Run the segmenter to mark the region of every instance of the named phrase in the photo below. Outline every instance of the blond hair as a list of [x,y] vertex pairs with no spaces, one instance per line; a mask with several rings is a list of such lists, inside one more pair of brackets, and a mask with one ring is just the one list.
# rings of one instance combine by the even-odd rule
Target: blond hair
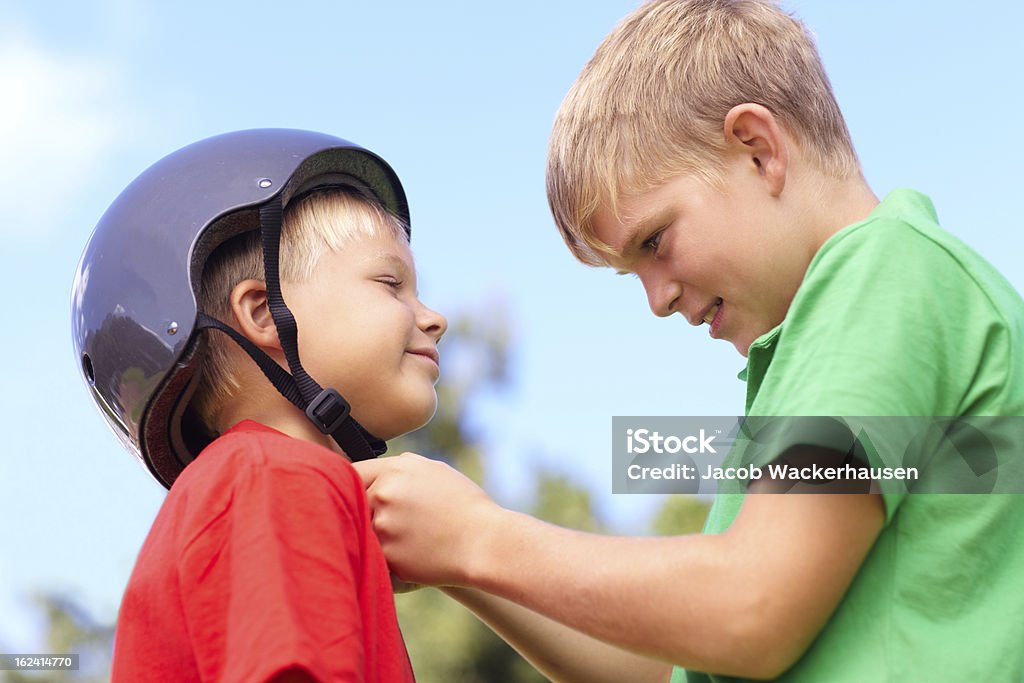
[[[328,189],[311,193],[289,204],[284,211],[280,247],[280,281],[300,283],[311,277],[321,256],[328,251],[338,251],[356,238],[391,235],[398,239],[407,240],[406,224],[383,208],[378,202],[348,190]],[[199,295],[199,308],[207,314],[230,324],[233,319],[230,302],[231,291],[240,282],[248,279],[265,280],[261,242],[258,232],[249,231],[227,240],[212,253],[204,267]],[[243,389],[235,370],[240,351],[235,343],[219,332],[210,331],[202,341],[199,381],[191,406],[208,431],[215,434],[219,414],[223,406]]]
[[723,123],[731,107],[748,102],[764,105],[792,137],[810,162],[826,174],[840,179],[861,173],[850,136],[811,36],[803,24],[767,0],[654,0],[630,13],[603,41],[566,96],[556,116],[548,150],[547,189],[550,208],[564,240],[577,259],[591,265],[606,265],[610,249],[593,235],[592,217],[603,201],[615,210],[619,196],[645,192],[680,174],[695,174],[714,185],[720,180],[724,146]]

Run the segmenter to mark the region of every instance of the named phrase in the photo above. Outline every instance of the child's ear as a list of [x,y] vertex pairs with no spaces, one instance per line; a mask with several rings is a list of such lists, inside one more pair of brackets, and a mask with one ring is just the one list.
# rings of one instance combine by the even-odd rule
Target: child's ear
[[753,164],[762,178],[767,182],[770,194],[774,197],[779,196],[784,188],[789,159],[787,139],[771,112],[764,106],[752,103],[745,103],[733,107],[727,114],[724,124],[726,145]]
[[275,324],[269,308],[266,285],[262,280],[248,279],[237,283],[231,292],[230,299],[231,309],[240,332],[253,343],[262,348],[281,348]]

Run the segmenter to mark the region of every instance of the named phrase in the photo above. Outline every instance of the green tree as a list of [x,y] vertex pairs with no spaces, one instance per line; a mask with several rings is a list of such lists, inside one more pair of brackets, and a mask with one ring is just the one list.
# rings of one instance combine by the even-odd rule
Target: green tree
[[709,504],[691,495],[676,495],[669,498],[652,520],[651,529],[656,535],[663,536],[697,533],[702,529],[709,510]]

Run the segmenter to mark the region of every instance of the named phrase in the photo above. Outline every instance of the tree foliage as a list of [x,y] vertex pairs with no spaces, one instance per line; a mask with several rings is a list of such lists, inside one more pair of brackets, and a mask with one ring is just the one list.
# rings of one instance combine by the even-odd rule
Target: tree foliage
[[98,683],[109,680],[113,638],[113,626],[99,623],[74,598],[53,593],[42,593],[34,597],[34,601],[42,613],[46,624],[46,652],[53,654],[79,654],[79,669],[75,671],[68,670],[42,671],[0,671],[0,683]]

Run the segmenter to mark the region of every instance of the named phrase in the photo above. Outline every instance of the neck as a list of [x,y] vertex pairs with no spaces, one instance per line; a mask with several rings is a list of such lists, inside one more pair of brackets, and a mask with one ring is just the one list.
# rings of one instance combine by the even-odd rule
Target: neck
[[221,433],[243,420],[253,420],[295,438],[323,446],[344,456],[343,451],[330,435],[321,433],[310,421],[305,414],[274,390],[272,394],[256,392],[244,398],[235,396],[221,412],[218,421],[218,426]]
[[815,252],[833,235],[844,228],[865,219],[880,202],[860,174],[855,177],[843,180],[816,178],[815,183],[804,195],[809,200],[804,212],[808,225],[812,226],[815,242],[813,246]]

